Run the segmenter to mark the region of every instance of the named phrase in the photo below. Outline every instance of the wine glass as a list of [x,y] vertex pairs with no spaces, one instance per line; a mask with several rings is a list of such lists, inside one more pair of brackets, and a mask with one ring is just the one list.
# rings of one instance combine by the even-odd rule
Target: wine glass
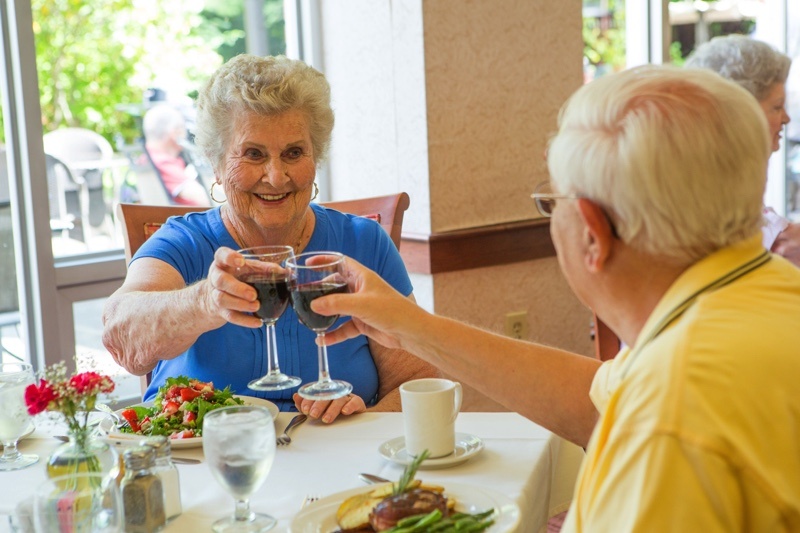
[[4,445],[3,454],[0,458],[0,471],[6,471],[19,469],[27,467],[37,462],[39,458],[36,454],[22,454],[17,449],[17,441],[31,428],[32,422],[25,403],[25,390],[27,386],[35,383],[33,371],[31,365],[23,363],[0,363],[0,418],[0,440]]
[[34,492],[33,511],[33,521],[37,531],[67,531],[101,533],[114,533],[123,531],[123,508],[119,489],[114,477],[98,473],[78,473],[48,479]]
[[225,517],[215,522],[212,527],[215,532],[238,531],[259,532],[268,530],[276,524],[276,520],[268,515],[251,512],[249,508],[249,496],[261,487],[265,481],[273,463],[276,446],[276,437],[272,415],[266,408],[258,406],[236,406],[216,409],[206,414],[203,421],[203,450],[211,471],[218,482],[233,495],[236,501],[234,515]]
[[237,278],[253,287],[257,292],[260,308],[254,315],[260,318],[265,326],[265,348],[268,367],[268,372],[263,376],[247,384],[250,389],[262,391],[275,391],[295,387],[301,383],[301,378],[282,373],[279,366],[275,336],[275,324],[285,310],[289,301],[288,272],[285,268],[285,262],[294,256],[292,247],[287,246],[263,246],[239,250],[244,257],[245,265],[237,269]]
[[344,381],[330,379],[325,333],[338,319],[338,315],[326,316],[315,313],[311,308],[311,303],[314,299],[328,294],[349,292],[343,272],[344,256],[336,252],[323,251],[321,252],[309,252],[298,255],[292,259],[287,260],[286,265],[291,273],[290,286],[293,307],[301,322],[317,334],[319,376],[318,381],[304,385],[297,392],[304,398],[314,400],[332,400],[349,394],[352,390],[352,385]]

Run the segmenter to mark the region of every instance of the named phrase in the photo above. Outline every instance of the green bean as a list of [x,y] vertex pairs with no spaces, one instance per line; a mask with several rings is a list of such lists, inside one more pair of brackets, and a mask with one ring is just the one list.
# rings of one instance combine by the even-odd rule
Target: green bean
[[444,519],[441,512],[437,509],[427,514],[422,514],[406,517],[397,522],[396,526],[386,531],[385,533],[470,533],[483,531],[492,525],[495,521],[491,518],[495,513],[495,508],[479,513],[473,514],[457,512]]
[[466,533],[473,533],[483,531],[489,527],[494,524],[494,519],[489,519],[491,520],[478,522],[463,531]]
[[393,533],[417,533],[426,531],[429,526],[442,519],[442,512],[438,509],[436,509],[428,514],[423,516],[423,518],[418,521],[413,525],[409,527],[403,527],[392,532]]
[[445,518],[428,529],[428,533],[431,533],[444,531],[451,527],[455,522],[449,518]]
[[415,524],[422,519],[429,515],[431,513],[421,513],[423,514],[414,515],[406,517],[402,519],[397,522],[395,527],[399,527],[402,528],[410,526]]

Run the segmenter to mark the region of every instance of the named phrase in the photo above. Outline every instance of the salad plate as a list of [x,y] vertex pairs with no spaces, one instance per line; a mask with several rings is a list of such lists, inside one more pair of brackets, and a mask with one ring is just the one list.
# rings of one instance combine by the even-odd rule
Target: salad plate
[[[461,512],[476,513],[495,508],[498,512],[495,516],[495,523],[485,531],[489,533],[504,533],[514,531],[520,522],[520,511],[518,505],[509,497],[499,492],[489,488],[453,483],[448,483],[445,488],[445,495],[455,500],[455,510]],[[290,525],[290,533],[332,533],[340,530],[336,521],[336,511],[346,498],[375,490],[376,485],[348,490],[333,494],[306,506],[295,516]]]
[[[134,444],[145,437],[141,435],[129,433],[124,433],[117,430],[113,420],[107,417],[99,425],[100,429],[106,434],[105,439],[115,445],[129,445]],[[255,397],[239,395],[234,395],[235,398],[239,398],[244,401],[245,405],[261,406],[268,409],[274,421],[279,413],[279,408],[273,403],[267,400]],[[202,447],[202,437],[191,437],[193,438],[174,439],[170,439],[171,449],[178,449]],[[137,407],[152,407],[154,402],[150,401],[134,405]],[[120,415],[126,408],[115,411],[116,414]]]
[[[481,452],[484,446],[483,442],[480,438],[470,434],[456,432],[455,437],[455,450],[452,454],[442,457],[424,460],[419,467],[420,470],[445,468],[461,464]],[[387,441],[380,445],[379,452],[383,457],[397,464],[404,465],[410,464],[414,459],[407,451],[405,444],[405,438],[401,436]]]

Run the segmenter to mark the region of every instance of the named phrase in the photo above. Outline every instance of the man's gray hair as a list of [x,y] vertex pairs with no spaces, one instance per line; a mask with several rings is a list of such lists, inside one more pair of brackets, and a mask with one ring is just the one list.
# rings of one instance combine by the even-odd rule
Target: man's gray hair
[[761,214],[767,164],[771,149],[765,116],[755,99],[739,86],[707,70],[665,66],[639,67],[600,78],[580,88],[569,100],[560,114],[559,129],[548,150],[548,164],[554,188],[559,192],[591,199],[605,209],[621,240],[638,250],[677,265],[688,265],[719,249],[758,234],[762,222]]
[[305,63],[282,56],[263,57],[241,53],[220,67],[203,86],[198,95],[195,136],[195,142],[215,169],[221,168],[228,145],[232,138],[237,116],[243,115],[273,116],[292,110],[300,110],[307,118],[314,159],[317,164],[327,156],[334,120],[334,116],[330,103],[330,86],[321,73]]
[[776,83],[786,83],[791,65],[791,59],[768,44],[742,35],[734,34],[715,38],[697,47],[687,60],[685,66],[693,68],[706,68],[714,71],[722,76],[735,82],[747,90],[759,101],[763,100]]

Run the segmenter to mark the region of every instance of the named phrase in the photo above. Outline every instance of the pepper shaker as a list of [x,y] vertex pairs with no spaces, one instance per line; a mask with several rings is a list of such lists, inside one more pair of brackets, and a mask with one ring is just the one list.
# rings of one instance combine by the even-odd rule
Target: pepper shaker
[[160,479],[153,471],[155,464],[155,450],[149,446],[136,446],[125,450],[124,457],[126,472],[121,483],[121,491],[124,509],[125,521],[125,532],[130,533],[152,533],[160,531],[164,528],[166,520],[165,513],[163,484]]
[[161,480],[164,493],[166,522],[169,522],[182,513],[182,507],[179,480],[179,473],[177,468],[171,459],[171,444],[169,439],[164,436],[153,436],[141,441],[141,444],[152,447],[155,451],[155,463],[154,472]]

